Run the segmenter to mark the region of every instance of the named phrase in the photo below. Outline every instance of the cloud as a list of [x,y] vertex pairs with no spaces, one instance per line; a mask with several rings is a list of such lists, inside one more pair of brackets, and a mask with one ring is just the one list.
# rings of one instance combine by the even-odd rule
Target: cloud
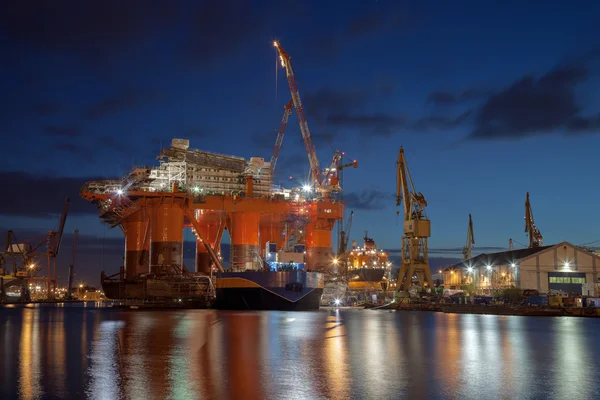
[[140,101],[140,96],[131,91],[124,91],[117,95],[103,99],[89,107],[85,112],[85,118],[91,120],[100,119],[127,109],[133,108],[139,105]]
[[344,195],[344,200],[346,204],[347,208],[361,210],[375,210],[385,208],[390,199],[394,196],[390,193],[374,189],[365,189],[358,192],[349,193]]
[[493,92],[484,90],[476,89],[467,89],[459,93],[455,93],[440,91],[433,92],[428,96],[427,103],[432,103],[438,105],[454,105],[481,99],[491,95]]
[[41,116],[46,116],[58,114],[62,110],[62,106],[58,104],[54,103],[36,103],[31,106],[31,111],[35,114]]
[[476,113],[475,126],[467,139],[512,139],[535,135],[545,135],[550,134],[557,130],[562,129],[569,133],[577,133],[596,130],[600,128],[600,115],[588,116],[582,114],[582,107],[578,104],[575,93],[576,86],[588,79],[589,73],[588,68],[583,64],[560,65],[538,78],[528,75],[521,78],[502,90],[494,94],[487,99]]
[[328,115],[332,113],[346,113],[365,105],[373,94],[365,90],[357,89],[353,89],[334,90],[327,88],[322,88],[315,92],[308,92],[303,97],[303,102],[308,116],[319,116]]
[[439,115],[426,116],[415,119],[411,119],[401,116],[381,113],[365,114],[342,114],[329,116],[327,122],[335,126],[342,126],[353,129],[359,129],[362,135],[374,136],[389,137],[395,132],[400,131],[411,130],[421,132],[441,131],[455,128],[466,122],[471,114],[470,110],[454,117],[450,117]]
[[[96,214],[96,207],[80,198],[79,191],[86,181],[106,179],[98,176],[76,178],[72,177],[58,177],[37,175],[19,171],[0,171],[0,179],[3,183],[3,191],[12,195],[0,196],[0,215],[42,218],[50,217],[61,213],[66,196],[70,198],[71,202],[69,214]],[[41,199],[37,194],[44,194]]]
[[60,127],[58,126],[45,126],[43,129],[44,133],[49,136],[60,137],[65,137],[70,138],[78,136],[81,134],[81,130],[79,128],[71,126]]
[[50,52],[66,52],[88,61],[96,61],[108,59],[107,55],[121,49],[132,41],[146,38],[158,31],[174,26],[181,7],[167,2],[154,2],[150,5],[141,0],[120,1],[116,0],[92,0],[86,1],[67,0],[59,2],[39,1],[33,4],[15,0],[4,5],[0,18],[0,34],[22,45],[37,47]]
[[396,28],[400,28],[403,24],[405,20],[404,14],[400,13],[398,10],[382,9],[380,8],[371,12],[349,20],[345,29],[346,36],[352,38],[367,36],[377,33],[381,31]]

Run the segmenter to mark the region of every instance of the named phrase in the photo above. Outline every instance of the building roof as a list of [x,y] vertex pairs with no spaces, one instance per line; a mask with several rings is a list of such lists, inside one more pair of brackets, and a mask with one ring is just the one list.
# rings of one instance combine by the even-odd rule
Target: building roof
[[534,248],[527,248],[487,254],[483,253],[469,260],[465,260],[445,269],[445,271],[470,266],[474,268],[483,267],[490,265],[504,265],[517,262],[522,259],[549,248],[553,247],[554,245],[546,246]]

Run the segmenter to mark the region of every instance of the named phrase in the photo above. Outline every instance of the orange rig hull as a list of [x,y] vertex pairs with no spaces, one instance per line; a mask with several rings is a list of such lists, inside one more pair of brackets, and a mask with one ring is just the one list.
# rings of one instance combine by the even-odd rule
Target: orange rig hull
[[130,280],[144,274],[172,274],[193,272],[186,269],[183,264],[183,228],[190,228],[196,236],[195,272],[210,273],[212,262],[211,257],[219,253],[222,235],[226,229],[229,233],[231,242],[230,269],[235,272],[263,268],[259,261],[265,254],[266,242],[275,243],[281,248],[290,234],[291,224],[287,223],[291,215],[304,215],[306,224],[298,229],[304,239],[306,247],[305,270],[325,272],[331,269],[333,264],[332,249],[332,230],[336,221],[342,219],[344,214],[344,203],[333,199],[325,198],[317,200],[287,199],[280,197],[250,197],[230,195],[199,195],[178,191],[176,184],[170,192],[137,191],[102,193],[90,189],[87,184],[80,190],[83,198],[99,206],[101,219],[112,225],[121,227],[125,235],[125,250],[124,276]]

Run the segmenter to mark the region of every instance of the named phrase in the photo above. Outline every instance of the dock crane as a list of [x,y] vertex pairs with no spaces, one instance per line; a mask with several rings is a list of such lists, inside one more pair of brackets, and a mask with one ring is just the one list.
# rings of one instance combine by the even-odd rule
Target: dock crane
[[427,217],[425,210],[427,203],[422,193],[416,192],[404,155],[404,148],[400,147],[397,163],[397,182],[396,205],[404,204],[404,234],[402,238],[402,261],[397,283],[397,292],[407,291],[412,284],[412,278],[416,274],[421,287],[426,285],[431,288],[433,283],[428,261],[428,237],[430,237],[430,221]]
[[74,234],[72,252],[72,262],[69,268],[68,284],[67,291],[65,298],[69,299],[73,299],[72,292],[72,288],[74,276],[75,261],[76,257],[76,252],[78,236],[79,231],[75,228]]
[[529,198],[529,191],[526,195],[525,210],[525,231],[529,238],[529,248],[534,248],[543,246],[543,238],[541,233],[535,224],[532,210]]
[[472,247],[475,243],[473,230],[473,226],[471,214],[469,214],[469,219],[467,236],[466,243],[465,247],[464,247],[462,252],[464,257],[464,260],[468,260],[472,258]]
[[[333,192],[341,192],[338,176],[338,167],[343,155],[339,150],[335,151],[330,167],[323,173],[321,172],[318,159],[316,154],[316,150],[311,137],[303,105],[299,93],[293,69],[291,63],[291,58],[288,54],[278,42],[274,40],[273,45],[277,49],[282,67],[286,69],[286,76],[292,99],[297,116],[301,132],[309,160],[312,178],[317,190],[326,198]],[[351,165],[357,167],[356,162]]]
[[355,211],[351,211],[350,215],[347,221],[345,228],[341,231],[340,238],[340,246],[339,244],[338,254],[342,254],[342,253],[346,252],[349,238],[353,220],[354,212]]
[[281,149],[283,140],[287,125],[288,119],[292,112],[293,100],[292,102],[291,98],[284,108],[284,113],[277,134],[276,142],[273,151],[270,163],[271,171],[272,176],[273,176],[279,153]]

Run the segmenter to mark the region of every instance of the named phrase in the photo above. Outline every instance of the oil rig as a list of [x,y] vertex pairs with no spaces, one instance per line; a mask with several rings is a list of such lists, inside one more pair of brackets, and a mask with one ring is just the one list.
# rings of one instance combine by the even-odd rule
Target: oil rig
[[[332,231],[337,221],[343,220],[345,205],[337,196],[341,191],[339,175],[344,168],[358,166],[357,162],[343,163],[344,152],[336,150],[328,167],[321,169],[311,137],[289,56],[279,44],[275,42],[281,63],[285,69],[291,97],[284,109],[270,162],[261,157],[245,158],[190,148],[189,140],[174,138],[169,147],[160,150],[158,167],[133,168],[123,179],[86,182],[80,192],[81,197],[97,205],[101,219],[112,227],[119,227],[124,234],[125,248],[124,264],[118,273],[109,276],[102,274],[102,284],[107,298],[151,301],[204,302],[214,291],[211,282],[216,281],[217,298],[220,289],[261,289],[289,300],[295,304],[305,297],[320,297],[324,281],[323,273],[331,270],[334,257],[332,253]],[[308,157],[311,174],[310,180],[300,187],[286,189],[273,184],[273,176],[291,109],[295,109]],[[282,270],[291,266],[294,276],[278,277],[225,275],[220,250],[222,236],[226,229],[230,237],[229,273],[254,272],[291,272]],[[183,229],[190,229],[196,237],[196,257],[193,271],[183,265]],[[321,274],[300,277],[298,269]],[[253,295],[246,294],[242,303],[250,304]]]

